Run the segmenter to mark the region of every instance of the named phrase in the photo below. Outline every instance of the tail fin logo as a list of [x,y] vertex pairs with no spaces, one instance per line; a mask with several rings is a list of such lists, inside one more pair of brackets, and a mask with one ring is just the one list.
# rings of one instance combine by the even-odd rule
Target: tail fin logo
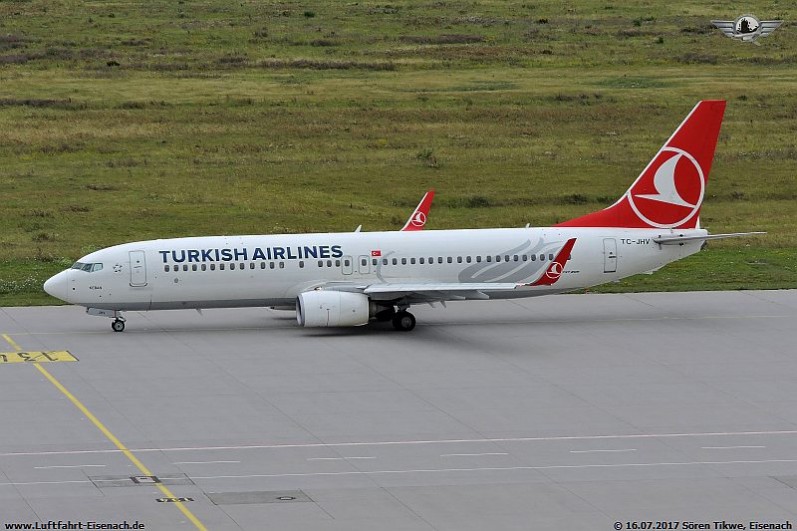
[[411,220],[411,224],[416,227],[420,228],[424,227],[427,219],[425,214],[418,210]]
[[697,161],[690,153],[677,148],[665,147],[658,154],[627,193],[628,203],[639,218],[653,227],[664,228],[680,226],[698,213],[704,196],[706,181],[703,171]]

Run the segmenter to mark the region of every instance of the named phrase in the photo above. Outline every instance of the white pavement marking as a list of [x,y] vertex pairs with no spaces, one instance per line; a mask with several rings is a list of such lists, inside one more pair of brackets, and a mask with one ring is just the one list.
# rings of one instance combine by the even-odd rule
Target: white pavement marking
[[508,455],[508,453],[502,452],[487,452],[483,453],[458,453],[444,454],[440,454],[441,457],[457,457],[478,456],[489,456],[504,455]]
[[216,461],[192,461],[174,462],[173,464],[179,465],[182,464],[203,464],[226,463],[239,463],[242,461],[236,460],[218,460]]
[[31,485],[54,484],[62,484],[85,483],[93,483],[89,480],[63,480],[61,481],[44,481],[22,482],[12,482],[0,483],[0,486],[18,486]]
[[714,450],[725,449],[761,449],[766,448],[766,446],[758,445],[740,445],[736,446],[704,446],[700,449]]
[[715,461],[665,462],[643,463],[603,464],[573,465],[552,465],[530,466],[458,468],[389,470],[363,471],[324,472],[296,473],[204,476],[191,476],[191,480],[204,479],[229,479],[252,478],[301,477],[347,475],[367,475],[390,474],[424,473],[497,471],[530,470],[578,469],[599,468],[649,467],[666,466],[722,465],[731,464],[762,464],[785,463],[797,463],[797,459],[784,460],[749,460]]
[[[501,438],[463,439],[419,440],[392,441],[321,443],[310,443],[222,446],[184,447],[150,448],[139,448],[129,449],[133,452],[176,452],[199,451],[265,449],[316,448],[356,447],[363,446],[393,446],[461,443],[523,442],[568,441],[591,440],[622,440],[668,438],[746,436],[789,435],[797,435],[797,430],[783,430],[777,431],[706,432],[684,433],[635,434],[601,435],[571,436],[527,437]],[[101,453],[120,453],[115,449],[95,450],[48,451],[34,452],[12,452],[0,453],[0,457],[88,454]]]
[[34,469],[44,469],[65,468],[73,468],[96,467],[107,467],[103,464],[83,464],[81,465],[63,465],[41,466],[35,466]]
[[322,457],[308,458],[307,461],[316,461],[325,460],[329,461],[336,460],[345,460],[368,459],[377,459],[373,456],[354,456],[352,457]]
[[638,449],[594,449],[592,450],[570,450],[570,453],[584,454],[587,453],[607,453],[630,452],[634,452]]

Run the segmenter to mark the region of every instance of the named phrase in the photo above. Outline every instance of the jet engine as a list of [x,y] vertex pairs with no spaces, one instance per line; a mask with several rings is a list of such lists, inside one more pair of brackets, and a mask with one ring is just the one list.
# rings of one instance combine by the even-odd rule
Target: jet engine
[[369,321],[370,315],[370,300],[367,295],[356,293],[335,291],[316,290],[300,293],[296,301],[296,308],[297,320],[300,326],[309,327],[341,327],[366,325]]

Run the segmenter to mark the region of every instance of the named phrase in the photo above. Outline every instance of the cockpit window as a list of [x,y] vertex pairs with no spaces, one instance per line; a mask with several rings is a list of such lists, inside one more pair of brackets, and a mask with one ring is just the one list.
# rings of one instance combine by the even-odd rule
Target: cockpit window
[[75,262],[71,268],[71,269],[80,270],[87,272],[94,272],[99,271],[103,269],[103,263],[87,263]]

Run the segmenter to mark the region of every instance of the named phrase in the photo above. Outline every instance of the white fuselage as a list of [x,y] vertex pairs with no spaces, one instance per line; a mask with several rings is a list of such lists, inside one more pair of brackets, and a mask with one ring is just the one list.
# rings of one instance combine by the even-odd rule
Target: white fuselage
[[[52,278],[47,291],[70,303],[109,311],[270,306],[291,307],[300,293],[332,283],[371,285],[382,283],[531,283],[542,274],[566,239],[578,238],[561,276],[555,284],[489,293],[489,298],[516,298],[558,293],[601,284],[649,271],[699,251],[702,242],[692,241],[677,245],[658,245],[652,238],[677,233],[669,229],[575,228],[514,228],[402,232],[334,233],[198,237],[154,240],[123,244],[97,251],[79,260],[84,264],[102,264],[93,271],[69,269]],[[706,235],[705,229],[678,230],[679,235]]]

